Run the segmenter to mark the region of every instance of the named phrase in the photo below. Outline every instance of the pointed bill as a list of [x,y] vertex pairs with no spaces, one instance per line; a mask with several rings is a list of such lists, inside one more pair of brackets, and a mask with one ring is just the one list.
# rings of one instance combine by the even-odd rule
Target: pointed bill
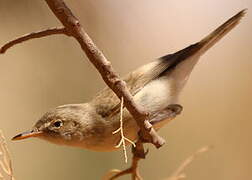
[[35,137],[39,136],[43,134],[43,132],[41,131],[29,130],[31,131],[27,131],[19,134],[13,137],[12,140],[15,140],[13,141],[18,140],[26,139],[31,137]]

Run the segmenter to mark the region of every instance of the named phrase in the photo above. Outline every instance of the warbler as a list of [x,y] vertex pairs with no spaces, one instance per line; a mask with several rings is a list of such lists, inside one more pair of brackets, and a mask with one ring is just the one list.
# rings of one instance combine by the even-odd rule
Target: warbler
[[[189,46],[175,53],[166,55],[135,70],[124,77],[123,79],[127,84],[128,89],[133,96],[136,103],[142,106],[150,115],[150,121],[157,130],[165,125],[171,119],[180,113],[183,107],[178,104],[178,98],[181,91],[186,83],[191,72],[195,65],[203,54],[223,37],[240,22],[241,18],[245,15],[246,10],[242,10],[224,23],[211,33],[200,41]],[[112,151],[117,149],[116,146],[121,137],[120,133],[114,133],[120,126],[120,101],[111,89],[107,87],[99,92],[90,102],[81,104],[70,104],[57,107],[45,113],[29,131],[19,134],[12,139],[19,140],[34,137],[46,140],[50,142],[62,145],[73,146],[98,151]],[[124,136],[134,142],[138,137],[139,128],[131,115],[125,107],[123,110],[123,126]]]

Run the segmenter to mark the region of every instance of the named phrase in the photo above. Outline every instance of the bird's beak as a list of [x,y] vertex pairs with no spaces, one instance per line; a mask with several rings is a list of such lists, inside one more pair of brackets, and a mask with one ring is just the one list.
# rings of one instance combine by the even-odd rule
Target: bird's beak
[[33,130],[29,130],[31,131],[27,131],[19,134],[13,137],[12,140],[19,140],[26,139],[32,137],[36,137],[42,135],[43,131],[41,131],[35,130],[37,131]]

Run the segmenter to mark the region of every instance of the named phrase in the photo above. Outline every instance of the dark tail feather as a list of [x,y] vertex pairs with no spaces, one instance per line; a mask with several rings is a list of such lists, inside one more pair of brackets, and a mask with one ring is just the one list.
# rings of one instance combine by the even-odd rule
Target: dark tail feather
[[159,59],[166,61],[170,61],[169,64],[170,64],[169,69],[174,67],[181,62],[191,56],[197,55],[200,56],[210,48],[216,43],[230,31],[239,23],[241,19],[246,13],[246,9],[244,9],[232,17],[207,36],[197,43],[196,43],[185,48],[173,54],[170,54],[162,57]]
[[237,25],[245,14],[247,9],[244,9],[232,17],[227,21],[219,27],[206,37],[199,42],[199,43],[202,47],[200,49],[200,53],[202,54],[205,52],[221,39],[223,37]]
[[168,55],[161,58],[163,64],[169,64],[168,67],[159,75],[161,76],[167,73],[168,73],[171,78],[175,79],[175,82],[180,83],[176,86],[182,88],[186,82],[187,79],[196,63],[197,63],[201,55],[203,54],[210,48],[215,44],[230,31],[240,22],[241,18],[245,15],[246,11],[246,9],[244,9],[232,17],[203,39],[197,43],[194,44],[188,47],[173,54]]

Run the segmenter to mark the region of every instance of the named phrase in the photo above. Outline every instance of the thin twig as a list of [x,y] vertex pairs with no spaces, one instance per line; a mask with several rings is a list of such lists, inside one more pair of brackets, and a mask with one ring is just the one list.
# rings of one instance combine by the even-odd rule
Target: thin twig
[[39,38],[51,35],[59,34],[63,34],[67,35],[68,34],[65,28],[61,27],[55,27],[57,28],[52,28],[36,32],[31,32],[33,33],[26,34],[11,41],[7,43],[3,46],[0,49],[0,54],[2,54],[6,52],[7,50],[13,46],[23,42],[26,41],[37,38]]
[[127,156],[126,145],[126,141],[127,141],[134,147],[136,146],[134,142],[124,136],[123,123],[123,114],[124,100],[122,96],[121,100],[120,113],[120,127],[112,133],[115,134],[120,132],[121,138],[119,142],[116,146],[116,148],[118,148],[122,146],[123,146],[123,150],[125,159],[125,163],[127,163],[128,159]]
[[187,167],[190,165],[197,156],[208,151],[211,147],[212,146],[206,146],[202,148],[197,151],[186,159],[178,168],[167,180],[179,180],[185,178],[186,178],[185,172],[184,174],[183,172],[186,168]]
[[[0,169],[3,169],[1,170],[7,174],[5,175],[7,175],[12,179],[10,180],[14,180],[13,173],[12,164],[10,156],[10,153],[7,147],[5,139],[1,130],[0,131],[0,154],[2,157],[3,161],[0,161]],[[0,173],[0,178],[4,179],[3,178],[3,175],[1,174]]]

